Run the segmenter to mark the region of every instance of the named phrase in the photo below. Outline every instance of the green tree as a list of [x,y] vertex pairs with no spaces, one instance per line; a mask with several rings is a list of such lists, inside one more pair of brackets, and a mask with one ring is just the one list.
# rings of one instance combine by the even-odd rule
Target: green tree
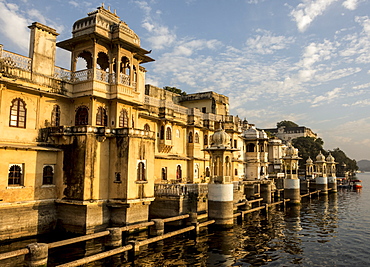
[[307,137],[299,137],[292,140],[292,144],[294,147],[298,149],[299,153],[298,153],[301,158],[302,158],[299,162],[299,163],[301,169],[305,169],[305,165],[306,161],[310,156],[313,161],[315,161],[317,155],[322,151],[322,152],[325,156],[328,154],[323,148],[324,141],[320,138],[314,139],[316,138],[305,136]]
[[171,92],[181,95],[185,95],[187,94],[186,92],[181,90],[181,89],[174,87],[166,86],[162,88],[164,89]]
[[344,163],[346,164],[346,170],[352,172],[352,173],[358,170],[358,166],[356,160],[348,158],[346,154],[340,148],[336,148],[334,149],[329,151],[335,159],[335,160],[338,164],[337,167],[337,171],[339,170],[341,165]]
[[283,126],[287,127],[285,128],[294,127],[298,127],[299,125],[291,121],[284,120],[277,123],[277,128],[279,128]]

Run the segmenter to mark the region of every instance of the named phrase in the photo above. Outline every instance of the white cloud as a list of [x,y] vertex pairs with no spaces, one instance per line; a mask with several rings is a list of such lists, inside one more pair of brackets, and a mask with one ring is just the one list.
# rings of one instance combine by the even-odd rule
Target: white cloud
[[270,54],[274,53],[274,51],[288,48],[288,45],[294,42],[295,38],[293,37],[279,36],[275,36],[269,31],[259,29],[259,30],[256,31],[261,34],[249,39],[246,41],[246,45],[255,52],[257,53],[264,54]]
[[28,15],[28,17],[34,21],[36,21],[43,24],[47,24],[47,20],[45,18],[41,13],[39,10],[33,9],[31,9],[27,11]]
[[258,4],[263,2],[266,0],[247,0],[247,4]]
[[344,107],[356,106],[363,107],[370,106],[370,99],[361,99],[363,100],[359,100],[351,104],[343,104]]
[[80,6],[79,5],[78,2],[74,1],[69,1],[68,3],[74,7],[76,8]]
[[324,12],[330,5],[339,0],[303,0],[303,3],[300,3],[296,8],[292,10],[290,14],[296,22],[297,24],[298,29],[300,32],[304,32],[314,20],[316,17],[322,15]]
[[[158,50],[163,49],[170,46],[174,43],[176,39],[176,35],[173,30],[166,26],[162,25],[152,17],[152,9],[146,1],[135,1],[139,8],[144,11],[144,19],[141,26],[149,32],[149,38],[145,38],[151,43],[151,47]],[[161,16],[161,11],[157,11],[153,12],[158,16]]]
[[342,88],[336,88],[331,91],[330,91],[323,95],[315,97],[313,101],[312,102],[312,107],[316,107],[322,105],[330,103],[335,99],[339,97],[341,92]]
[[19,7],[17,5],[0,1],[0,25],[1,23],[0,31],[10,40],[23,51],[26,52],[28,51],[29,39],[29,34],[27,26],[30,25],[30,21],[18,12]]
[[352,88],[356,90],[359,89],[369,88],[370,87],[370,83],[365,83],[367,84],[363,84],[355,86]]
[[316,75],[315,79],[318,81],[323,82],[331,81],[334,80],[342,78],[348,76],[352,75],[361,71],[361,68],[357,67],[358,68],[348,68],[340,69]]
[[347,0],[343,2],[342,5],[346,8],[350,10],[355,10],[360,2],[362,1],[360,0]]

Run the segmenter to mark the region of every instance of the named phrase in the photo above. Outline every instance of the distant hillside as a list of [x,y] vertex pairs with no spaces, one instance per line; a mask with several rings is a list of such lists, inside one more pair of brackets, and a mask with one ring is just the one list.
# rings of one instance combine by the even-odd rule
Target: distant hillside
[[357,162],[357,164],[359,168],[360,171],[370,171],[370,160],[361,160]]

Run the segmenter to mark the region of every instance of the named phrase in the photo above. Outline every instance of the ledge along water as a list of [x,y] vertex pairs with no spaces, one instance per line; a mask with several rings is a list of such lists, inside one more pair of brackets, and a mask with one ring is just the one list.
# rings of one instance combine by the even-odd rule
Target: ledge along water
[[[129,236],[133,241],[115,248],[106,249],[108,230],[97,234],[94,239],[89,239],[85,236],[77,238],[79,242],[69,242],[65,240],[58,242],[50,242],[57,237],[45,236],[22,240],[10,243],[5,243],[0,246],[0,253],[15,250],[13,257],[0,261],[0,266],[22,266],[25,254],[30,252],[26,245],[35,242],[44,242],[49,244],[48,266],[79,266],[94,259],[93,266],[129,266],[133,263],[138,266],[260,266],[264,265],[283,266],[370,266],[370,261],[368,254],[370,247],[370,233],[368,229],[370,222],[370,173],[358,174],[363,183],[362,190],[339,189],[338,193],[315,197],[308,195],[302,199],[301,205],[285,206],[283,201],[273,203],[269,205],[252,207],[253,212],[238,209],[240,204],[235,206],[234,218],[239,218],[231,229],[214,229],[206,227],[212,220],[200,225],[191,221],[188,215],[164,219],[164,223],[179,219],[188,221],[188,225],[177,231],[166,229],[166,234],[150,238],[146,232],[139,232]],[[200,230],[198,234],[188,235],[187,232]],[[147,227],[156,223],[149,222],[142,225]],[[135,228],[131,226],[120,230],[125,231]],[[139,246],[141,252],[137,254]]]

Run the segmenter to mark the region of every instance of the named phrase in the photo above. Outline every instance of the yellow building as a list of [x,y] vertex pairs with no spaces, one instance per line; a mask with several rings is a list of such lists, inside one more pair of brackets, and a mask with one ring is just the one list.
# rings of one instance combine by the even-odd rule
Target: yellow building
[[[109,226],[119,226],[148,220],[149,206],[155,199],[155,184],[192,184],[207,183],[210,179],[210,169],[209,156],[203,149],[210,145],[211,136],[221,125],[230,136],[232,148],[244,149],[244,142],[240,135],[249,124],[242,125],[240,118],[229,115],[228,97],[213,92],[209,92],[182,96],[150,85],[145,85],[145,69],[142,64],[153,61],[147,50],[141,48],[139,37],[116,15],[103,7],[99,8],[73,24],[72,38],[56,43],[57,34],[55,30],[39,23],[34,23],[29,27],[31,31],[29,58],[0,48],[0,214],[3,219],[0,223],[0,240],[38,234],[50,231],[56,227],[76,233],[87,233],[101,230]],[[231,160],[231,181],[238,181],[244,178],[244,152],[236,152]],[[71,52],[71,71],[54,66],[56,46]]]

